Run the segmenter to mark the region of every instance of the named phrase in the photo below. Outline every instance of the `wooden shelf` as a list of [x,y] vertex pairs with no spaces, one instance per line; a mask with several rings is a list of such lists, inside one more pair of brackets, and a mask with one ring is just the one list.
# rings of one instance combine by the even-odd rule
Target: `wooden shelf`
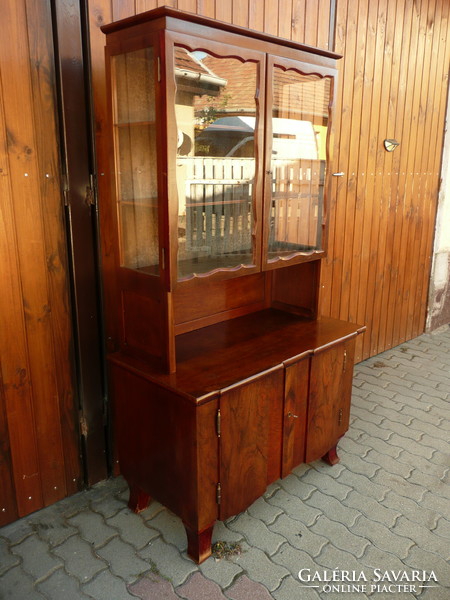
[[237,384],[284,363],[291,363],[318,352],[344,340],[355,336],[364,331],[364,327],[325,317],[314,320],[308,320],[302,317],[282,311],[268,309],[177,336],[177,373],[166,375],[152,369],[144,362],[121,353],[111,355],[110,360],[164,387],[176,390],[195,403],[201,403],[211,398],[221,390]]

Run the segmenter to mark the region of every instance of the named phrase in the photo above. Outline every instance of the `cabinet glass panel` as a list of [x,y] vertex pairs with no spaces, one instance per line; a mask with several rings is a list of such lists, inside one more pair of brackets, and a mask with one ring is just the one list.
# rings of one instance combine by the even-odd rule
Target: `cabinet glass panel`
[[313,75],[306,75],[294,69],[287,69],[274,65],[272,86],[273,91],[272,134],[268,147],[271,152],[271,183],[268,196],[270,200],[268,260],[272,260],[302,253],[309,253],[321,249],[322,237],[322,220],[326,159],[326,149],[331,87],[330,79]]
[[116,177],[121,263],[125,267],[142,270],[151,274],[159,273],[157,160],[157,152],[155,122],[155,102],[154,59],[152,47],[112,57],[115,95],[114,112],[114,132],[116,151]]
[[255,147],[257,68],[257,63],[232,57],[220,57],[201,51],[192,51],[176,45],[174,54],[176,87],[175,108],[178,138],[177,143],[178,232],[178,278],[182,279],[220,269],[230,269],[254,265],[254,237],[253,188],[255,173]]

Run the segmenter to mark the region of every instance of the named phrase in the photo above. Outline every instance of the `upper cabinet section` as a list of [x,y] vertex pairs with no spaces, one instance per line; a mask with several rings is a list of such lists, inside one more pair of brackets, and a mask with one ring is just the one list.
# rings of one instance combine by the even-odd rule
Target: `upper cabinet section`
[[194,279],[236,277],[320,258],[324,254],[330,130],[336,55],[288,41],[164,7],[104,27],[107,39],[115,170],[114,208],[121,267],[157,277],[170,289]]

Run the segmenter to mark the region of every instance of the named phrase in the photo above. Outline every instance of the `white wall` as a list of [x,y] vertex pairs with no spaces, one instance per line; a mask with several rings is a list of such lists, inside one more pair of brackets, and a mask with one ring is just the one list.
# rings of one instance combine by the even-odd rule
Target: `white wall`
[[446,129],[443,154],[441,177],[442,181],[439,196],[438,213],[437,213],[433,260],[431,274],[426,330],[431,331],[450,323],[450,93],[447,108]]

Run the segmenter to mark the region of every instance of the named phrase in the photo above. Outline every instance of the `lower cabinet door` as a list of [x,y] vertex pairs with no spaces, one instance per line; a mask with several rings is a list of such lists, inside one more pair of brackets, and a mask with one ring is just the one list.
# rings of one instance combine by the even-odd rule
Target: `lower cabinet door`
[[284,373],[281,364],[280,367],[239,385],[221,392],[220,399],[220,519],[223,520],[244,510],[265,492],[267,485],[281,476],[282,429]]
[[311,360],[310,387],[306,437],[307,435],[305,462],[311,462],[322,457],[337,444],[340,437],[348,430],[349,422],[355,345],[355,338],[335,345],[313,356]]
[[306,420],[307,416],[308,389],[309,377],[309,357],[286,367],[285,376],[285,396],[283,420],[283,442],[282,465],[282,477],[286,476],[297,466],[305,461]]

